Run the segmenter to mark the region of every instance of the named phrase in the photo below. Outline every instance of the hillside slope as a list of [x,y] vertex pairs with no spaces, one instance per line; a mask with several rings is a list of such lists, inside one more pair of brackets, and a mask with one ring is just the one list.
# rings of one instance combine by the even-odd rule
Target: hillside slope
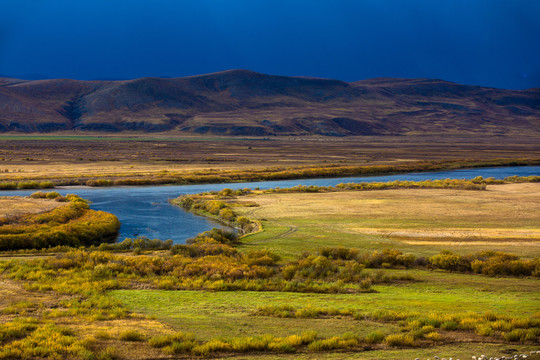
[[285,135],[325,135],[336,136],[359,135],[417,135],[444,134],[461,135],[472,134],[495,135],[540,135],[540,89],[518,90],[506,90],[462,85],[440,80],[380,78],[349,83],[336,80],[265,75],[245,70],[233,70],[218,73],[173,79],[159,78],[146,78],[124,81],[81,81],[64,79],[27,81],[0,77],[0,132],[23,132],[27,133],[78,130],[109,132],[131,131],[256,136]]

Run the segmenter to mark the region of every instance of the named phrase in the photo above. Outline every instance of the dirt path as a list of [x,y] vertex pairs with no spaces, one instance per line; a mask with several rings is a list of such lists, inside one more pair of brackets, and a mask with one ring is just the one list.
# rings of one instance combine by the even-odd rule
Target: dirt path
[[[288,229],[284,232],[280,234],[268,239],[269,240],[270,240],[288,237],[298,231],[298,227],[294,225],[286,224],[282,222],[274,220],[271,221],[279,226],[287,227]],[[262,209],[261,207],[257,207],[257,208],[250,210],[245,213],[245,216],[253,216],[254,214]],[[278,200],[279,204],[280,200]],[[263,219],[259,219],[257,220],[261,220]]]
[[287,225],[282,223],[276,222],[274,222],[282,226],[287,226],[288,228],[288,230],[283,233],[278,235],[273,238],[275,239],[280,238],[284,238],[289,236],[298,231],[298,227],[293,225]]

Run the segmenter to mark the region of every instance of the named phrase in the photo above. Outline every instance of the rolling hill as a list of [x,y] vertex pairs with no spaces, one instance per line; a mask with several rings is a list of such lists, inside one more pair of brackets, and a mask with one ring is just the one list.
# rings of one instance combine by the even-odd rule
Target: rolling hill
[[211,74],[179,78],[145,78],[123,81],[82,81],[63,79],[29,81],[0,77],[0,132],[38,133],[60,131],[120,132],[124,131],[245,136],[301,135],[325,135],[329,136],[372,135],[540,135],[540,89],[508,90],[462,85],[441,80],[380,78],[347,83],[342,81],[316,78],[273,76],[242,70],[233,70]]

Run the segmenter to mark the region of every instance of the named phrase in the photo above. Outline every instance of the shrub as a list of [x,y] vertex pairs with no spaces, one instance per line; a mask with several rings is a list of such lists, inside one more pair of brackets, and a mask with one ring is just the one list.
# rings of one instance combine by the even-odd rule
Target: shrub
[[190,352],[192,351],[192,349],[199,345],[199,343],[193,340],[185,340],[187,341],[178,342],[174,342],[169,346],[165,347],[164,350],[167,353],[174,354],[178,354]]
[[393,334],[386,336],[385,341],[389,346],[394,347],[412,347],[416,345],[414,339],[411,335],[405,334]]
[[321,312],[324,312],[320,309],[316,308],[311,305],[307,305],[307,306],[297,310],[294,315],[295,318],[317,318]]
[[219,217],[224,220],[228,221],[232,221],[234,219],[235,215],[231,209],[227,208],[224,208],[219,211]]
[[352,260],[357,258],[359,251],[356,249],[346,248],[341,246],[337,247],[324,247],[319,250],[320,255],[324,256],[331,259]]
[[428,261],[435,267],[441,269],[452,271],[470,271],[471,267],[470,262],[458,255],[456,255],[449,251],[442,251],[440,254],[432,256]]
[[527,330],[525,329],[515,329],[503,335],[506,341],[514,342],[525,341],[527,334]]
[[245,254],[244,253],[244,258],[247,264],[252,265],[261,265],[270,266],[274,264],[281,259],[279,255],[275,254],[272,251],[265,249],[261,250],[251,250]]
[[121,333],[120,332],[119,339],[122,341],[126,341],[135,342],[142,341],[144,340],[144,336],[137,331],[135,330],[127,330]]
[[96,339],[105,340],[109,340],[111,337],[111,335],[106,331],[99,331],[94,335]]
[[194,346],[191,350],[191,352],[197,355],[205,356],[211,353],[222,351],[231,351],[231,345],[223,341],[215,339],[216,340],[211,340],[203,344]]
[[443,322],[440,326],[441,329],[446,330],[453,331],[458,329],[458,323],[454,321],[445,321],[447,322]]
[[268,344],[272,338],[268,336],[259,336],[255,337],[238,337],[232,338],[229,342],[233,351],[238,352],[243,352],[262,351],[267,349]]
[[40,188],[54,188],[55,186],[55,184],[53,182],[49,181],[42,181],[44,182],[40,182],[39,185]]
[[49,199],[55,199],[60,196],[61,196],[58,192],[52,191],[54,192],[50,192],[46,193],[46,198]]
[[225,188],[218,192],[218,197],[222,198],[225,197],[229,197],[233,194],[233,190],[229,188]]
[[434,342],[440,341],[441,339],[441,335],[437,332],[430,332],[425,335],[425,338]]
[[370,344],[374,344],[383,342],[385,339],[385,337],[383,333],[377,331],[369,333],[365,338],[365,341]]
[[508,322],[504,320],[500,320],[493,322],[491,325],[494,330],[500,331],[504,331],[504,332],[513,330],[512,329],[512,325]]
[[493,334],[493,330],[491,326],[487,325],[478,325],[475,330],[475,333],[482,336],[490,336]]
[[371,279],[365,279],[360,282],[360,288],[363,290],[367,290],[371,289],[372,283]]
[[335,349],[339,347],[339,337],[335,336],[327,339],[317,340],[308,345],[308,349],[311,351],[327,351]]

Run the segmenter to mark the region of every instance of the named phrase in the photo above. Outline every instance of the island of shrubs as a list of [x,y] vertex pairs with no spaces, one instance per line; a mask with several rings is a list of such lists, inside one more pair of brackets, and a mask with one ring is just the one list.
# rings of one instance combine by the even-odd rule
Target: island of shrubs
[[91,245],[114,240],[117,236],[120,224],[116,216],[105,212],[91,210],[87,202],[76,195],[61,196],[58,192],[38,192],[31,195],[32,198],[45,198],[68,203],[65,205],[44,213],[23,215],[19,217],[2,219],[0,223],[0,251],[23,249],[39,249],[60,246],[69,246],[74,247]]

